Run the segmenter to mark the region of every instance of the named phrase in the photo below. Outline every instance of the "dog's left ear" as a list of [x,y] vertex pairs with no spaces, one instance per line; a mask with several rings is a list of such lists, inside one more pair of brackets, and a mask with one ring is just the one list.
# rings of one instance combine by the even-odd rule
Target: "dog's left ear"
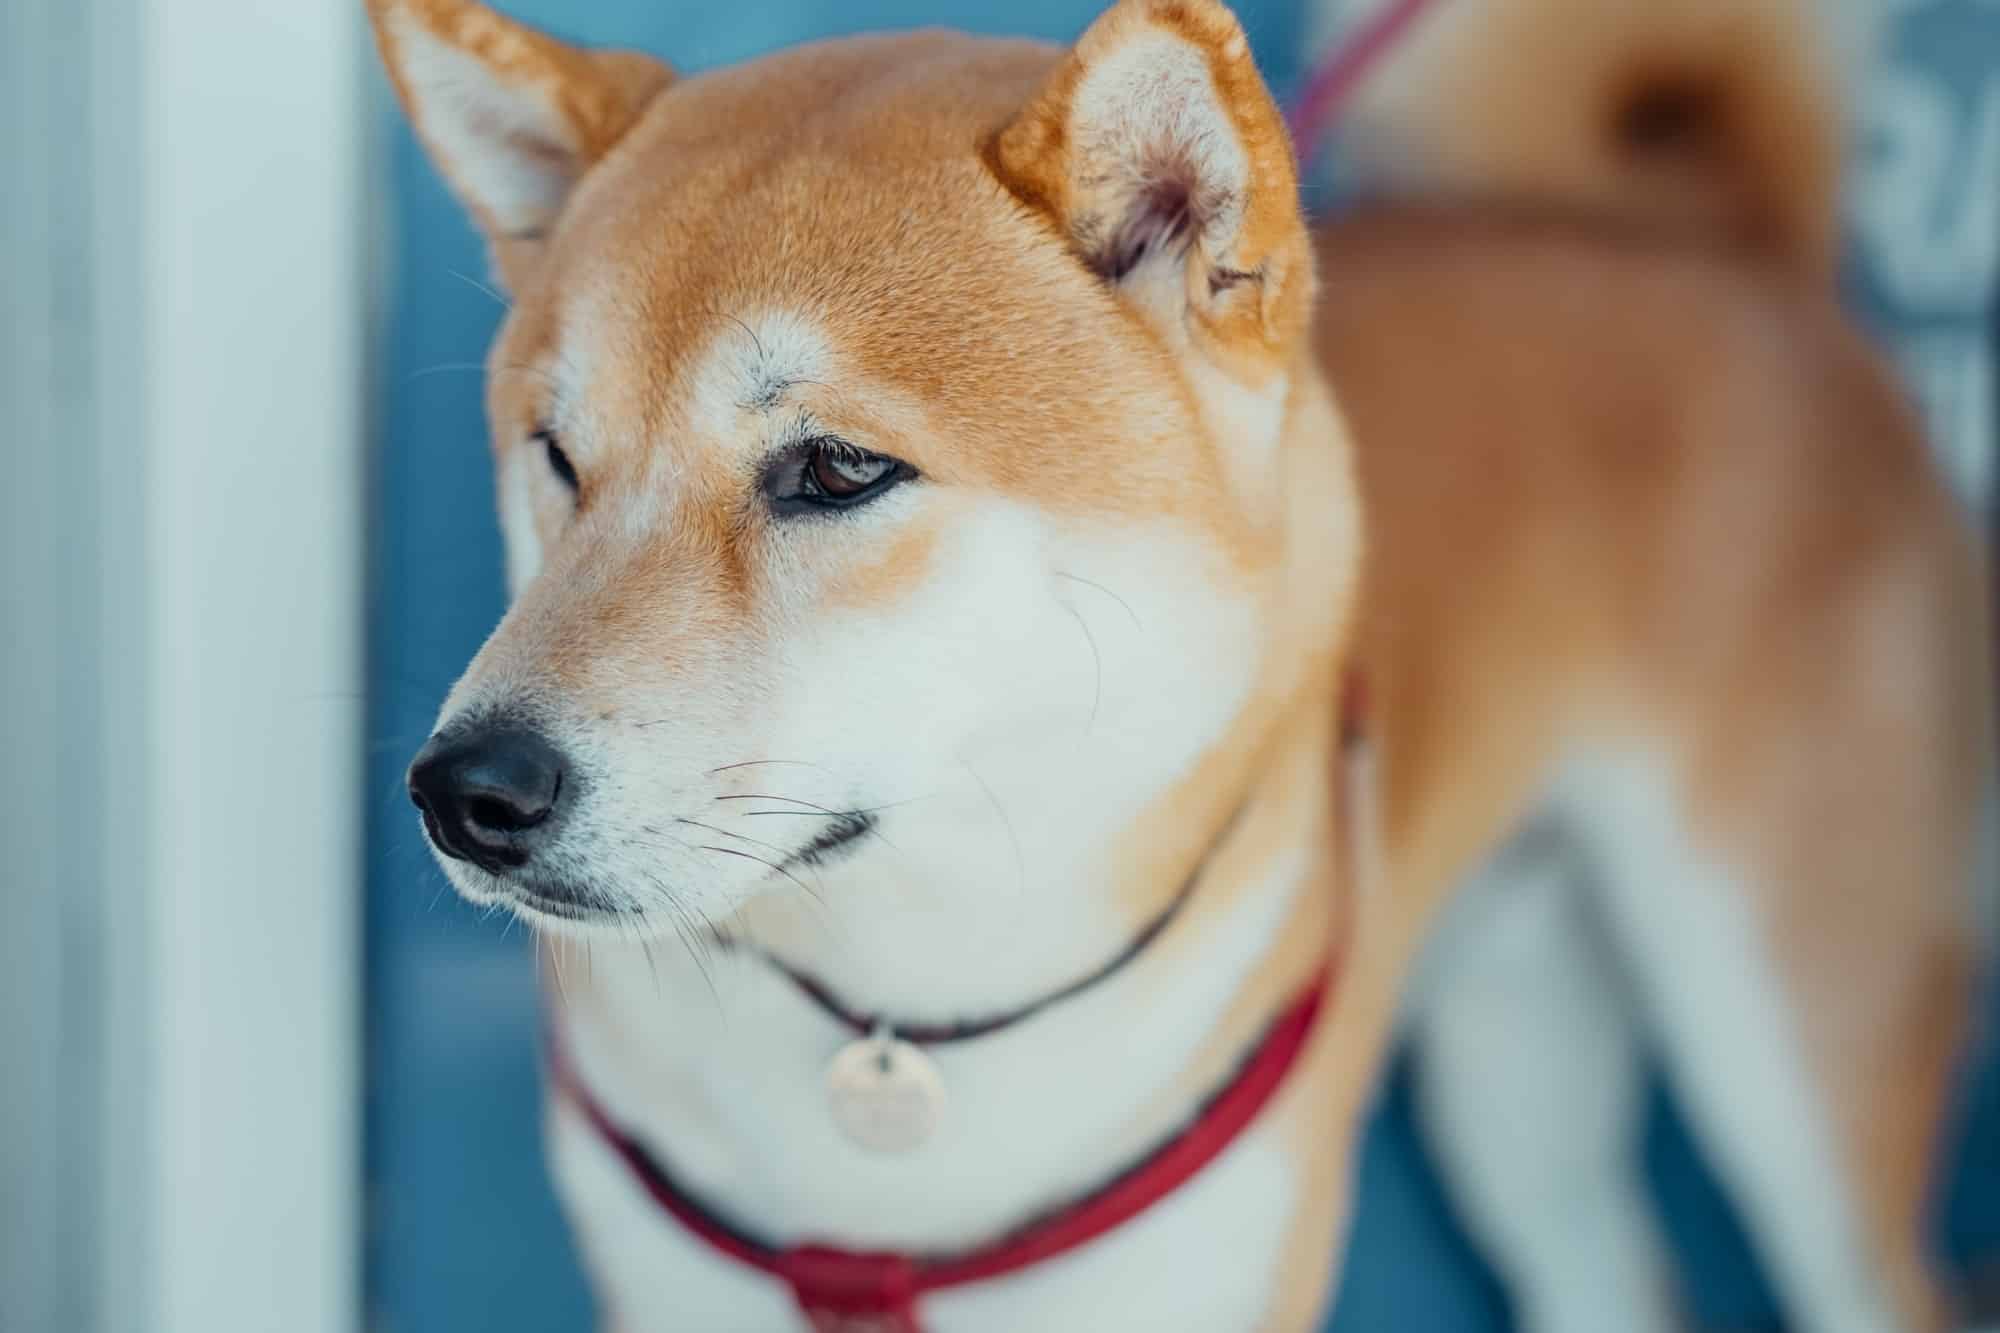
[[1036,96],[989,144],[989,164],[1010,192],[1054,221],[1082,261],[1171,335],[1181,331],[1229,370],[1255,378],[1286,357],[1304,328],[1312,296],[1312,267],[1288,131],[1251,58],[1248,42],[1234,14],[1214,0],[1121,0],[1087,31]]

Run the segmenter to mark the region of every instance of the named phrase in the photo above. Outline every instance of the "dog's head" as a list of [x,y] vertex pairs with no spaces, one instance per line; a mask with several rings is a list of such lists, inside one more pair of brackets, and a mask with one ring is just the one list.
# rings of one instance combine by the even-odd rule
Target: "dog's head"
[[[1233,15],[1207,0],[1127,0],[1068,50],[934,33],[829,42],[682,80],[647,56],[573,49],[465,0],[372,0],[383,56],[420,135],[485,232],[514,304],[491,352],[489,410],[514,604],[454,690],[412,773],[412,789],[456,887],[557,927],[659,931],[787,897],[846,920],[941,905],[969,940],[1061,892],[1073,948],[1086,957],[1159,876],[1213,833],[1219,800],[1200,779],[1270,678],[1300,494],[1340,539],[1312,580],[1331,609],[1351,576],[1353,519],[1342,468],[1299,463],[1298,418],[1320,399],[1303,347],[1314,278],[1286,134]],[[1312,452],[1338,458],[1324,410]],[[1052,974],[1071,965],[1061,947],[1038,951]],[[1094,878],[1108,889],[1080,903],[1074,885]]]

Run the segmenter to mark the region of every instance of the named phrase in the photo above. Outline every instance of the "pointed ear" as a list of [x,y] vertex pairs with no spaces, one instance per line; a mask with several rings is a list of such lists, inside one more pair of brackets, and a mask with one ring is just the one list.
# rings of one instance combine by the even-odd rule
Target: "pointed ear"
[[561,42],[469,0],[369,0],[369,10],[382,58],[406,112],[437,165],[486,234],[502,279],[517,287],[578,179],[629,130],[652,97],[672,80],[666,64],[636,52],[584,50]]
[[1121,0],[1086,32],[1034,99],[999,133],[989,148],[989,163],[1005,186],[1056,224],[1084,262],[1165,328],[1182,328],[1229,368],[1252,373],[1286,357],[1305,325],[1313,285],[1310,249],[1301,213],[1290,141],[1282,118],[1252,61],[1247,40],[1234,14],[1214,0]]

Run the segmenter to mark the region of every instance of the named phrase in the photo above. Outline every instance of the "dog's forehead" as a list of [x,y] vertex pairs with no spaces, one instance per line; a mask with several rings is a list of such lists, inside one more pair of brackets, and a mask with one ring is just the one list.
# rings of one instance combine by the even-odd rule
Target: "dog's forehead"
[[[961,441],[972,435],[1021,459],[1099,430],[1142,442],[1175,375],[1170,361],[1034,213],[1000,186],[981,157],[993,134],[1032,93],[1057,54],[1047,47],[940,33],[831,42],[687,80],[667,90],[619,149],[581,184],[556,238],[545,278],[522,297],[520,359],[559,343],[562,362],[599,412],[656,439],[722,425],[715,414],[766,401],[786,385],[811,380],[834,392],[882,393],[923,407],[929,431]],[[1002,414],[1007,440],[990,439]]]

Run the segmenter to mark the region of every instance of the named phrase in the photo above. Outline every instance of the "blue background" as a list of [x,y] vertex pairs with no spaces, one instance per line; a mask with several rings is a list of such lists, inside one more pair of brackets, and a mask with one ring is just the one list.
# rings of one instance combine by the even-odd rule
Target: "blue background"
[[[450,683],[503,611],[500,565],[478,367],[499,315],[478,241],[397,118],[391,136],[391,251],[375,472],[370,723],[368,1277],[371,1328],[433,1332],[586,1329],[589,1303],[542,1167],[539,1139],[533,965],[523,931],[480,916],[451,894],[426,855],[400,777]],[[1506,1327],[1502,1298],[1452,1222],[1410,1125],[1406,1074],[1399,1067],[1387,1084],[1360,1156],[1360,1211],[1334,1330],[1479,1333]],[[505,8],[572,38],[660,52],[686,72],[813,36],[942,21],[976,30],[1071,38],[1097,10],[1091,0],[977,0],[945,6],[933,0],[849,0],[836,8],[807,0],[725,6],[626,0],[517,0]],[[1776,1327],[1743,1241],[1661,1097],[1647,1133],[1647,1164],[1689,1263],[1690,1291],[1704,1324],[1721,1329]],[[1989,1060],[1978,1096],[1986,1111],[1948,1194],[1947,1248],[1957,1256],[2000,1254],[2000,1078]],[[1245,3],[1238,8],[1280,96],[1296,83],[1299,16],[1293,3]],[[386,89],[377,87],[386,125],[393,116]],[[1857,291],[1880,308],[1863,275]]]

